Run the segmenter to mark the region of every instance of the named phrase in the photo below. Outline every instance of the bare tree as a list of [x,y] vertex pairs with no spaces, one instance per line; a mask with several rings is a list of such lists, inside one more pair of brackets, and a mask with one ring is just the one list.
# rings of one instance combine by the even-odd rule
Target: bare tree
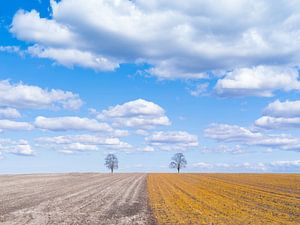
[[187,162],[184,155],[182,154],[184,153],[176,153],[172,158],[172,160],[170,164],[170,168],[176,168],[178,173],[179,173],[182,168],[186,167],[187,163]]
[[105,166],[112,171],[110,172],[113,173],[114,169],[118,169],[118,161],[117,157],[113,154],[108,154],[105,159]]

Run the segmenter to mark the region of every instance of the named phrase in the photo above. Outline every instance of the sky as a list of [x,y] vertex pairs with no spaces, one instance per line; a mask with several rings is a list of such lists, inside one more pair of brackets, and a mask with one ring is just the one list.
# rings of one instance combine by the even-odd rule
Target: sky
[[108,172],[103,163],[105,156],[111,152],[119,158],[119,172],[173,172],[169,165],[172,155],[182,151],[188,163],[183,172],[257,172],[300,173],[300,83],[299,76],[300,54],[300,4],[294,0],[283,1],[223,0],[217,2],[201,0],[176,1],[172,0],[31,0],[25,1],[12,0],[0,3],[0,173],[89,172]]

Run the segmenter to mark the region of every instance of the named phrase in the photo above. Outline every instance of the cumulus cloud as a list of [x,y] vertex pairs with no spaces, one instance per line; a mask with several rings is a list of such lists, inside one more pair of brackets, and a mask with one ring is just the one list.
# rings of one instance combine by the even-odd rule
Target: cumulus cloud
[[85,144],[79,143],[70,143],[72,144],[68,144],[64,145],[62,150],[59,150],[65,153],[67,152],[69,153],[79,151],[93,151],[98,150],[98,146],[96,145]]
[[255,125],[262,128],[269,129],[279,129],[292,128],[296,128],[300,127],[300,117],[288,118],[281,117],[277,118],[275,117],[263,116],[255,121]]
[[204,130],[204,134],[206,137],[214,139],[219,141],[234,142],[248,142],[253,140],[257,140],[263,138],[262,134],[258,132],[252,131],[246,128],[238,126],[239,125],[219,124],[212,124]]
[[72,42],[76,41],[76,37],[69,31],[68,27],[57,23],[53,20],[49,20],[45,18],[40,18],[39,14],[35,9],[30,12],[26,12],[20,9],[15,15],[13,19],[12,25],[10,31],[15,34],[17,38],[27,41],[45,43],[43,44],[55,45],[60,46],[64,44],[72,45]]
[[64,153],[72,153],[82,151],[93,151],[103,149],[126,151],[134,150],[132,146],[126,142],[121,141],[119,138],[113,137],[107,137],[96,135],[84,134],[82,135],[66,135],[50,137],[41,137],[36,139],[40,146],[48,147],[55,150],[60,151]]
[[83,67],[89,68],[93,68],[96,70],[113,70],[119,67],[117,63],[102,56],[94,54],[88,51],[82,51],[75,49],[66,49],[50,48],[46,48],[36,45],[28,48],[28,52],[33,56],[41,58],[46,58],[55,60],[58,63],[67,67],[73,67],[77,65]]
[[300,127],[300,101],[288,101],[282,102],[278,100],[276,100],[268,105],[264,110],[264,116],[263,116],[255,121],[255,125],[262,128],[269,129],[277,129],[296,128]]
[[167,79],[171,80],[176,79],[197,79],[208,78],[208,76],[206,73],[202,72],[197,73],[195,72],[187,72],[179,68],[172,68],[174,62],[170,61],[163,61],[165,62],[160,62],[157,66],[146,70],[146,73],[157,77],[161,80]]
[[132,101],[124,103],[124,104],[111,107],[107,110],[104,110],[103,113],[105,116],[116,117],[131,117],[143,115],[143,116],[147,116],[160,115],[164,114],[164,110],[159,106],[152,102],[141,99],[137,99],[137,100]]
[[172,124],[169,119],[165,114],[165,110],[158,105],[152,102],[141,99],[136,100],[127,102],[123,104],[114,106],[102,111],[97,117],[98,119],[107,120],[111,120],[114,126],[122,127],[143,128],[143,129],[152,128],[156,126],[164,126]]
[[166,132],[162,131],[158,131],[160,132],[155,132],[149,136],[148,135],[145,139],[149,146],[151,146],[158,149],[167,151],[178,150],[183,150],[192,149],[198,147],[199,145],[197,136],[184,131],[168,131]]
[[0,152],[16,154],[17,155],[29,156],[34,155],[34,151],[33,151],[31,146],[27,140],[22,139],[18,140],[6,139],[0,139]]
[[35,119],[35,120],[34,124],[37,128],[54,131],[71,131],[69,130],[82,131],[105,132],[110,132],[113,130],[112,129],[108,124],[104,123],[100,123],[96,120],[95,119],[83,118],[74,116],[56,117],[49,118],[41,116],[40,116]]
[[2,120],[0,120],[0,131],[29,131],[33,129],[34,128],[31,123],[25,122],[21,122],[15,121],[4,119]]
[[9,118],[13,119],[20,118],[21,116],[20,112],[17,109],[8,107],[3,107],[1,108],[0,106],[0,118]]
[[285,150],[289,150],[300,151],[300,139],[289,135],[283,134],[267,134],[252,130],[242,127],[236,125],[220,124],[212,124],[204,130],[204,135],[209,138],[216,140],[220,142],[227,142],[238,143],[246,145],[274,148]]
[[[232,69],[232,65],[239,67],[244,67],[276,63],[279,64],[298,63],[300,48],[298,37],[300,32],[299,21],[299,8],[295,1],[279,1],[275,3],[268,1],[238,1],[234,0],[220,1],[216,4],[210,1],[199,1],[191,0],[187,1],[153,0],[122,1],[88,0],[67,0],[57,1],[51,0],[51,6],[52,12],[49,18],[42,18],[37,11],[18,11],[13,19],[10,31],[18,38],[37,46],[44,50],[38,54],[33,54],[38,57],[47,57],[67,66],[76,65],[98,69],[114,69],[118,63],[128,63],[145,62],[153,67],[149,70],[152,75],[165,79],[182,78],[193,78],[198,79],[203,77],[203,71],[218,69]],[[84,63],[79,63],[76,57],[64,56],[72,53],[67,51],[89,52],[89,56]],[[112,60],[114,66],[108,66],[100,60],[100,64],[96,62],[96,58]],[[247,18],[242,20],[236,18]]]
[[13,84],[6,80],[2,80],[0,83],[0,106],[8,107],[23,108],[37,109],[52,108],[61,108],[73,110],[81,107],[83,103],[77,94],[67,91],[56,89],[46,90],[48,89],[43,89],[37,86],[28,85],[21,83]]
[[225,96],[258,96],[269,97],[273,96],[273,92],[277,90],[287,91],[296,90],[300,90],[300,82],[298,79],[298,73],[297,69],[283,67],[257,66],[259,67],[247,68],[240,68],[226,73],[225,77],[219,80],[216,85],[215,90],[218,95]]
[[300,102],[299,100],[295,101],[288,101],[288,100],[283,102],[276,100],[268,105],[264,110],[264,115],[266,115],[274,117],[287,117],[285,118],[294,117],[300,117]]

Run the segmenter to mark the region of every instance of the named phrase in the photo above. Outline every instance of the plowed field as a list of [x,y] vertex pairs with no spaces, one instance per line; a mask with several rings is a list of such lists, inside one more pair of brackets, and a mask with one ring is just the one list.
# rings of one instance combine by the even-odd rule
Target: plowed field
[[73,224],[71,225],[126,224],[151,224],[153,223],[148,204],[147,197],[146,174],[55,174],[51,175],[24,175],[0,176],[0,224],[11,225],[44,225],[49,224],[60,225]]
[[282,174],[179,174],[150,174],[148,177],[148,188],[150,204],[159,224],[256,224],[280,224],[284,225],[293,224],[300,224],[300,175]]
[[300,224],[300,175],[294,174],[148,174],[100,174],[92,173],[78,174],[13,175],[0,175],[0,225],[44,225],[48,224],[61,225],[104,225],[122,224],[126,225],[145,224],[153,225],[157,223],[162,225],[214,224],[234,225],[253,224],[257,225],[262,224],[267,225],[280,224],[284,225],[295,224]]

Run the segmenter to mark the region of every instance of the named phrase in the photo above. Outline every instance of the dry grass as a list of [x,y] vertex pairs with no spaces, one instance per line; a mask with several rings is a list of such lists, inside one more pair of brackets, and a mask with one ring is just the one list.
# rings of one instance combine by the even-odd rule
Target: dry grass
[[200,174],[150,174],[148,177],[148,188],[150,203],[154,214],[159,224],[245,224],[282,224],[286,225],[291,224],[300,224],[300,174]]

